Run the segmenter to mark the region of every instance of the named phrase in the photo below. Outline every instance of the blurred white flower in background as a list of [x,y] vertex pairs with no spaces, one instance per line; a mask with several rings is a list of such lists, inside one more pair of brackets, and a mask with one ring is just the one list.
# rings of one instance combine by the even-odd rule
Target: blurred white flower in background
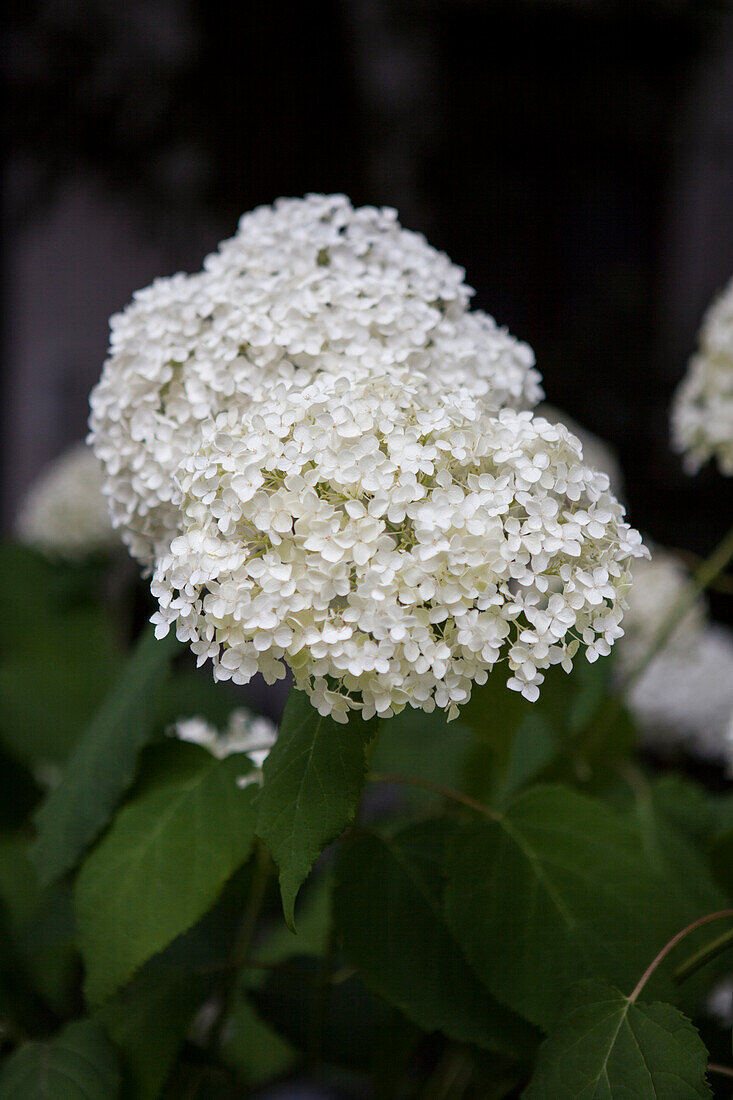
[[120,542],[113,530],[106,499],[103,493],[103,467],[88,445],[81,442],[74,445],[44,468],[30,488],[19,510],[15,524],[15,533],[19,541],[48,555],[73,560],[79,560],[98,551],[109,549]]
[[464,271],[414,233],[400,227],[394,209],[353,208],[345,196],[310,195],[304,199],[285,199],[242,216],[237,234],[206,259],[203,272],[160,279],[137,294],[124,312],[111,318],[111,350],[100,381],[91,396],[90,439],[105,468],[113,519],[134,556],[149,568],[179,531],[181,494],[175,471],[197,449],[201,424],[225,410],[267,406],[272,388],[298,393],[322,372],[357,379],[374,372],[390,372],[398,379],[420,378],[425,391],[462,388],[493,408],[534,406],[542,395],[532,349],[512,337],[487,314],[467,310],[473,290],[464,283]]
[[277,738],[277,726],[265,717],[256,715],[244,707],[233,710],[226,727],[222,732],[201,717],[180,718],[169,732],[180,740],[199,745],[207,750],[219,760],[234,754],[246,754],[256,770],[260,770]]
[[[671,552],[655,545],[647,539],[646,543],[652,554],[651,560],[638,560],[632,565],[633,583],[626,598],[628,606],[624,619],[624,636],[617,648],[617,661],[625,675],[633,673],[655,643],[672,607],[687,594],[693,581],[689,571],[680,559]],[[704,597],[697,597],[690,608],[676,625],[664,648],[665,653],[675,652],[683,657],[693,652],[699,643],[707,624],[707,612]]]
[[617,648],[617,660],[622,686],[625,679],[631,677],[627,703],[640,731],[641,744],[662,753],[682,751],[709,762],[733,768],[733,739],[729,731],[733,718],[733,631],[708,620],[705,602],[701,597],[696,599],[660,650],[638,677],[633,676],[655,643],[671,609],[686,593],[692,581],[689,570],[670,552],[652,546],[652,561],[637,561],[633,567],[633,583],[627,599],[629,605],[624,620],[625,633]]
[[704,317],[699,337],[699,349],[690,361],[687,372],[675,395],[672,411],[672,436],[674,449],[685,454],[685,469],[694,474],[710,457],[716,457],[721,473],[733,476],[733,278],[711,305]]
[[717,1021],[721,1027],[728,1028],[733,1027],[733,976],[724,979],[715,986],[708,998],[706,1005],[707,1013]]

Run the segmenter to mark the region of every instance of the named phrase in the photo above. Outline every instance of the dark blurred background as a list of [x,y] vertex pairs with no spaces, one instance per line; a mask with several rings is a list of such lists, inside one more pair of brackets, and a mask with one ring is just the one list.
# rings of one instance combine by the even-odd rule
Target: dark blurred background
[[87,395],[105,358],[108,316],[157,275],[200,268],[203,255],[235,230],[238,215],[257,204],[310,191],[345,191],[356,202],[395,205],[405,225],[420,230],[466,269],[478,304],[534,346],[549,400],[614,445],[623,464],[632,521],[661,542],[707,553],[730,523],[731,485],[711,469],[687,479],[668,445],[668,405],[683,372],[705,304],[733,272],[733,0],[310,0],[306,3],[199,0],[23,0],[10,13],[6,43],[11,105],[6,129],[2,501],[6,525],[26,485],[44,462],[85,431]]

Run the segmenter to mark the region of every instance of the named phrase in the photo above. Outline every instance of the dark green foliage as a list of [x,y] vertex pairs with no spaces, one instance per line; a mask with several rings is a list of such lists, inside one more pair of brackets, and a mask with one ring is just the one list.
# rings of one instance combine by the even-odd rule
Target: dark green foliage
[[693,1100],[712,1096],[705,1078],[707,1053],[696,1029],[678,1010],[667,1004],[632,1003],[617,989],[599,982],[585,981],[577,985],[563,1004],[559,1019],[541,1048],[536,1071],[530,1086],[522,1095],[527,1100],[658,1100]]
[[[656,769],[635,754],[633,726],[609,685],[609,662],[580,663],[570,676],[553,667],[536,705],[506,690],[504,674],[493,674],[454,723],[414,709],[379,724],[354,716],[344,725],[319,716],[303,693],[293,692],[261,782],[243,755],[220,760],[201,748],[164,737],[177,718],[199,715],[223,728],[241,695],[193,665],[173,638],[156,643],[148,630],[125,661],[101,598],[100,567],[61,567],[26,551],[0,546],[0,563],[19,581],[6,598],[18,635],[4,634],[0,644],[0,796],[0,1096],[0,1100],[230,1100],[295,1076],[350,1095],[407,1100],[420,1096],[483,1100],[688,1100],[708,1096],[705,1062],[730,1062],[729,1041],[700,1009],[712,986],[731,965],[730,921],[702,926],[660,962],[636,1004],[627,998],[664,945],[695,918],[733,905],[733,796]],[[694,973],[677,982],[674,972],[691,960]]]
[[318,715],[304,693],[293,691],[289,698],[276,744],[264,764],[264,787],[258,800],[257,834],[263,840],[278,866],[285,919],[294,927],[294,905],[299,889],[324,847],[338,836],[353,818],[366,778],[366,749],[376,732],[375,723],[365,723],[357,713],[346,726]]
[[447,859],[446,911],[452,928],[467,957],[495,997],[543,1028],[551,1023],[564,990],[577,978],[595,976],[629,986],[670,936],[687,922],[668,884],[648,863],[633,829],[600,803],[560,787],[536,787],[517,797],[500,820],[466,824],[455,834]]
[[94,599],[94,571],[85,567],[55,565],[35,552],[9,544],[0,544],[0,567],[6,580],[3,598],[3,619],[8,625],[0,641],[0,693],[3,703],[0,719],[0,740],[10,755],[30,765],[62,763],[105,696],[117,672],[121,652],[114,631],[114,620],[100,599]]
[[733,829],[729,829],[718,837],[712,845],[711,858],[713,872],[720,885],[726,893],[729,903],[733,905]]
[[537,1037],[525,1023],[494,1000],[468,963],[443,912],[443,872],[445,851],[458,826],[450,820],[437,820],[414,826],[388,838],[365,834],[344,847],[338,868],[334,910],[347,957],[355,964],[366,983],[426,1031],[441,1030],[452,1037],[518,1056],[531,1051]]
[[76,908],[79,925],[79,940],[86,966],[86,995],[92,1003],[102,1001],[130,977],[139,966],[193,924],[212,906],[226,881],[246,859],[252,846],[254,829],[253,788],[239,789],[236,779],[252,768],[246,757],[232,756],[220,761],[198,746],[178,743],[161,746],[152,758],[135,797],[119,812],[111,828],[83,864],[76,883]]
[[29,1043],[20,1047],[6,1063],[0,1075],[0,1100],[115,1100],[119,1096],[121,1079],[117,1054],[100,1026],[90,1021],[80,1021],[68,1025],[59,1035],[49,1041]]
[[61,784],[52,791],[35,815],[38,837],[33,856],[42,881],[50,881],[69,869],[104,827],[121,796],[130,785],[135,773],[138,752],[154,732],[158,690],[178,645],[171,637],[157,642],[152,633],[146,630],[115,685],[74,750],[66,766]]

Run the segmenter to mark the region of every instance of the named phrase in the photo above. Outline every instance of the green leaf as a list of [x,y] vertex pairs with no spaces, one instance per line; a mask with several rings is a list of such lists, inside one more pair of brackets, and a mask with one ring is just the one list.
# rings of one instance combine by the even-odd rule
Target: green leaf
[[695,1028],[687,1018],[671,1005],[632,1003],[617,990],[600,982],[583,981],[573,989],[558,1022],[541,1048],[535,1075],[523,1096],[524,1100],[690,1100],[712,1096],[705,1079],[707,1052]]
[[250,999],[255,1004],[259,1016],[294,1047],[313,1057],[317,1051],[324,1061],[368,1072],[376,1051],[388,1041],[390,1028],[395,1029],[392,1010],[368,991],[357,976],[323,987],[323,961],[312,957],[294,957],[281,969],[270,971],[262,988],[250,991]]
[[346,725],[318,714],[304,693],[291,690],[276,743],[264,763],[264,785],[258,800],[257,832],[278,865],[283,908],[288,925],[294,928],[294,905],[299,889],[324,847],[338,836],[353,818],[366,776],[366,747],[376,733],[375,723],[363,721],[358,714]]
[[120,660],[111,612],[96,597],[99,578],[91,568],[54,562],[25,547],[0,542],[0,571],[9,580],[3,595],[3,621],[8,624],[0,641],[0,695],[4,701],[0,722],[0,739],[15,758],[28,764],[63,761],[108,690]]
[[119,1052],[135,1100],[156,1100],[178,1051],[183,1042],[191,1020],[209,984],[205,977],[191,973],[165,974],[147,969],[136,977],[130,985],[117,996],[107,1001],[95,1011],[94,1017],[102,1024]]
[[[401,714],[381,723],[380,733],[371,762],[371,770],[378,773],[407,775],[461,789],[465,762],[475,740],[474,732],[458,720],[448,724],[444,711],[437,709],[430,714],[407,707]],[[399,788],[400,799],[413,807],[434,807],[441,802],[440,796],[428,791],[405,786]]]
[[260,1018],[252,1004],[241,997],[229,1016],[222,1040],[222,1055],[225,1062],[251,1087],[260,1086],[288,1071],[297,1060],[297,1055],[292,1046]]
[[501,820],[462,825],[449,848],[445,904],[448,920],[469,961],[495,997],[543,1028],[553,1019],[559,997],[570,984],[583,977],[598,977],[629,987],[668,939],[687,922],[671,889],[645,859],[635,830],[600,803],[561,787],[535,787],[515,798]]
[[109,615],[103,606],[82,606],[55,613],[47,611],[44,619],[36,627],[31,649],[31,639],[0,660],[0,692],[3,702],[0,730],[3,743],[16,758],[32,765],[38,762],[62,762],[73,747],[112,683],[119,663],[119,650],[114,641]]
[[140,748],[148,742],[153,732],[157,692],[179,644],[171,637],[157,642],[152,632],[145,631],[111,692],[77,744],[68,762],[61,784],[51,792],[35,815],[38,837],[32,854],[42,882],[52,881],[73,866],[107,823],[119,800],[133,780]]
[[69,1025],[58,1035],[50,1041],[28,1043],[20,1048],[9,1058],[0,1074],[0,1100],[115,1100],[120,1091],[120,1073],[116,1051],[99,1025],[89,1021],[79,1021]]
[[75,945],[75,928],[68,890],[63,883],[40,889],[34,869],[28,857],[29,838],[19,834],[0,836],[0,901],[4,905],[8,919],[7,942],[13,953],[14,966],[21,968],[29,984],[58,1015],[63,1016],[73,1011],[77,989],[79,960]]
[[[298,927],[295,933],[284,924],[279,922],[271,928],[258,940],[257,961],[271,966],[282,963],[294,955],[303,956],[323,956],[327,953],[332,917],[332,900],[333,886],[331,874],[316,874],[309,882],[299,903]],[[253,988],[264,983],[266,971],[253,968],[242,975],[247,987]]]
[[680,831],[700,845],[706,848],[716,835],[733,827],[733,793],[723,794],[711,792],[704,787],[686,778],[671,773],[655,779],[651,784],[652,799],[656,812],[664,816]]
[[252,788],[240,789],[235,780],[252,767],[245,756],[232,756],[220,761],[196,746],[179,743],[161,744],[139,794],[120,811],[112,826],[81,867],[76,884],[76,905],[81,950],[87,966],[86,994],[93,1004],[112,994],[142,964],[200,918],[212,906],[228,878],[246,860],[252,844],[254,821]]
[[687,917],[689,922],[702,913],[715,911],[725,906],[725,897],[713,880],[702,848],[688,837],[658,806],[651,790],[646,791],[636,791],[631,819],[636,825],[644,853],[650,864],[661,874],[667,877],[680,902],[680,912]]
[[711,862],[714,874],[731,901],[733,901],[733,829],[730,829],[717,838],[712,847],[711,854]]
[[538,1037],[532,1028],[493,999],[468,964],[441,910],[444,850],[456,826],[448,820],[438,819],[411,827],[391,838],[365,834],[344,846],[339,858],[334,905],[334,914],[346,954],[369,987],[398,1007],[405,1015],[427,1031],[442,1030],[450,1037],[519,1056],[532,1050]]

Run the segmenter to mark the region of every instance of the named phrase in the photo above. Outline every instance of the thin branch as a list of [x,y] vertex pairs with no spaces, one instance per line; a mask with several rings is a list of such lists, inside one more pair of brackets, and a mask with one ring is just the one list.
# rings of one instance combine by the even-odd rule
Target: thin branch
[[629,998],[629,1003],[634,1003],[651,976],[659,965],[681,940],[699,928],[717,919],[726,918],[733,918],[733,907],[703,916],[680,931],[662,948],[641,977]]
[[677,983],[681,983],[713,959],[733,945],[733,928],[702,947],[674,971],[673,980]]
[[713,1063],[708,1063],[707,1068],[708,1072],[716,1073],[717,1074],[728,1077],[733,1078],[733,1068]]
[[440,795],[448,800],[456,802],[495,821],[502,820],[502,815],[480,802],[454,789],[430,780],[408,775],[376,773],[369,773],[367,777],[369,781],[381,783],[410,786],[427,790]]

